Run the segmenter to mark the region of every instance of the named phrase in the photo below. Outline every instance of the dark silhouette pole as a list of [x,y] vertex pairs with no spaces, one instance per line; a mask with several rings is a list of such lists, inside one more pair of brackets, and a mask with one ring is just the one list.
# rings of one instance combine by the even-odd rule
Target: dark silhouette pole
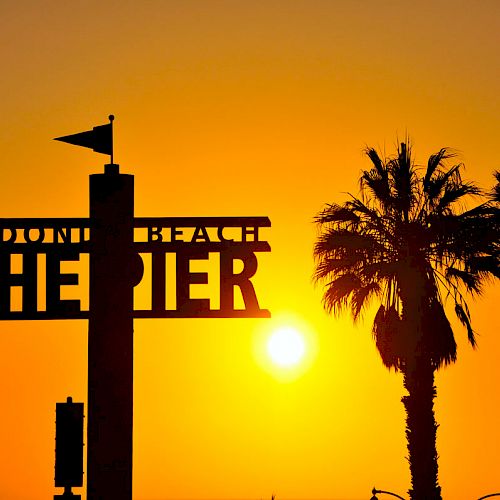
[[493,494],[489,494],[485,496],[480,497],[478,500],[482,500],[493,497],[498,496],[500,496],[500,493],[491,493]]
[[132,270],[137,263],[132,251],[133,240],[134,192],[134,179],[132,175],[119,174],[118,165],[105,165],[105,173],[90,175],[90,239],[91,243],[90,262],[90,308],[88,346],[88,403],[87,500],[132,500],[132,440],[133,418],[133,298],[134,274]]

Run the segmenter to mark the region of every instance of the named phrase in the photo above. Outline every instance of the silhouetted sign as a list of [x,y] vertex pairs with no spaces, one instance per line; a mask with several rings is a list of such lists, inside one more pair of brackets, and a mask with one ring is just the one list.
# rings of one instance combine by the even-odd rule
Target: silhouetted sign
[[[252,280],[257,270],[256,252],[270,252],[270,245],[261,239],[261,228],[271,226],[268,217],[180,217],[176,218],[134,218],[135,235],[133,249],[137,255],[151,254],[151,309],[133,311],[136,318],[176,317],[180,318],[203,317],[269,317],[269,311],[260,309]],[[89,311],[83,311],[79,300],[61,298],[61,291],[64,286],[79,285],[79,274],[62,272],[63,263],[79,261],[81,253],[92,253],[91,219],[43,219],[25,218],[21,219],[0,219],[0,320],[25,319],[84,319],[89,317]],[[211,309],[208,298],[191,298],[190,285],[208,284],[208,272],[195,272],[191,270],[191,263],[208,261],[210,252],[219,254],[219,309]],[[167,254],[175,255],[175,307],[167,307]],[[245,309],[235,309],[235,291],[240,291]],[[136,284],[142,280],[142,260],[139,261]],[[12,296],[16,289],[21,293],[17,304],[13,302]],[[45,300],[40,300],[40,295],[44,295]]]
[[[110,123],[85,132],[56,138],[61,141],[90,148],[97,152],[111,155],[110,163],[105,165],[103,174],[91,174],[89,181],[90,219],[0,219],[0,319],[64,319],[89,318],[88,351],[87,500],[132,500],[133,372],[134,318],[270,317],[269,311],[260,309],[252,280],[257,270],[257,252],[270,252],[269,244],[261,238],[261,228],[271,226],[268,217],[134,218],[134,175],[119,173],[119,166],[113,162],[113,115],[109,115]],[[89,254],[89,311],[83,311],[79,300],[64,298],[61,288],[79,284],[79,275],[69,271],[66,263],[78,261],[82,253]],[[79,464],[66,468],[61,464],[64,459],[57,458],[56,485],[65,486],[65,494],[54,498],[71,496],[71,485],[81,484]],[[151,303],[146,309],[134,310],[134,295],[142,297],[142,290],[133,289],[142,282],[141,288],[150,284]],[[207,296],[192,294],[191,285],[208,285]],[[243,309],[235,309],[235,292],[241,295]],[[79,431],[63,441],[76,443]],[[68,464],[80,454],[68,451]]]
[[56,449],[55,472],[55,486],[68,488],[83,486],[83,403],[74,403],[70,397],[69,397],[66,403],[56,403]]

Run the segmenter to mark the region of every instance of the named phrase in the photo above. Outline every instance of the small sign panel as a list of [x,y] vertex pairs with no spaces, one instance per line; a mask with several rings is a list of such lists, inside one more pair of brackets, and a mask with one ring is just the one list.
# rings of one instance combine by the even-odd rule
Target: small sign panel
[[74,403],[70,397],[69,397],[66,403],[56,403],[56,447],[55,470],[55,486],[69,488],[83,486],[83,403]]

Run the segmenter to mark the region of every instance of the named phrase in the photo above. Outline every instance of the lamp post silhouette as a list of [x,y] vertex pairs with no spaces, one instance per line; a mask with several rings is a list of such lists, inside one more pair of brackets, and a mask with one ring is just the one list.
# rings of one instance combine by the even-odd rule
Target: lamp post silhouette
[[477,500],[482,500],[493,497],[498,496],[500,496],[500,493],[491,493],[493,494],[489,494],[481,497]]
[[405,500],[405,499],[397,494],[388,491],[380,490],[379,490],[374,487],[372,490],[372,493],[373,495],[370,500],[378,500],[378,496],[377,498],[376,494],[385,494],[393,496],[400,499],[401,500]]

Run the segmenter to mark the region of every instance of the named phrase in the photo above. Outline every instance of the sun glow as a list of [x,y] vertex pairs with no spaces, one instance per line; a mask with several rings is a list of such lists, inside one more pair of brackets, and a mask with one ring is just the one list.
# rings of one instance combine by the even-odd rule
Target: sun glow
[[303,337],[295,327],[284,326],[283,327],[277,328],[270,337],[267,344],[267,351],[272,361],[276,364],[284,367],[296,365],[301,361],[305,353],[305,342]]
[[281,382],[292,382],[307,372],[311,367],[318,353],[317,336],[307,321],[295,314],[286,312],[275,314],[270,321],[263,322],[260,328],[255,332],[254,343],[254,357],[262,369]]

